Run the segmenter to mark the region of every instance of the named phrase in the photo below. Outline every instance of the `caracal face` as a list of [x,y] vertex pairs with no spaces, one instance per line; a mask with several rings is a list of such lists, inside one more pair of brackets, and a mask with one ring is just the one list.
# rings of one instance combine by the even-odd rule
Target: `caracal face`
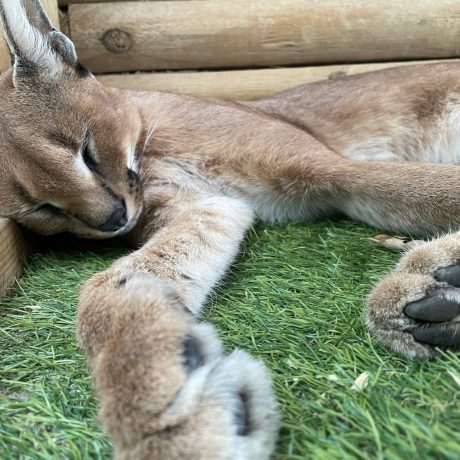
[[26,45],[23,49],[24,37],[15,37],[11,31],[6,31],[14,62],[13,69],[0,77],[0,152],[2,156],[0,190],[1,216],[9,217],[42,234],[50,234],[67,231],[86,237],[97,238],[111,237],[129,232],[135,226],[142,209],[142,192],[137,172],[136,153],[140,137],[140,117],[118,91],[104,87],[85,69],[80,66],[72,43],[62,34],[51,28],[40,33],[29,26],[24,28],[26,39],[47,44],[32,51]]

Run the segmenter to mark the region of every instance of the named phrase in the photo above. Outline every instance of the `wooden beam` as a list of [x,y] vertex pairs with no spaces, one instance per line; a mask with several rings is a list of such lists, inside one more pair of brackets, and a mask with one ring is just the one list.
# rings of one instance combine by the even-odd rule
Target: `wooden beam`
[[17,225],[12,220],[0,218],[0,296],[3,296],[12,285],[21,272],[24,264],[27,248],[21,231]]
[[326,63],[383,61],[396,60],[459,57],[458,34],[460,27],[460,2],[456,0],[419,0],[415,9],[413,0],[388,0],[384,3],[361,0],[346,2],[339,0],[231,0],[200,0],[196,1],[160,1],[70,5],[69,10],[71,37],[75,43],[82,63],[96,72],[109,72],[170,69],[242,68]]
[[[54,26],[59,28],[59,15],[58,0],[40,0],[48,16],[52,22]],[[3,39],[3,31],[0,25],[0,35],[2,38],[0,38],[0,73],[2,73],[8,69],[11,65],[10,56],[6,44],[5,40]]]
[[40,0],[41,3],[43,7],[54,26],[58,28],[60,27],[59,20],[59,14],[58,1],[56,0]]
[[[105,3],[114,2],[114,0],[58,0],[59,6],[61,7],[65,7],[71,4],[78,4]],[[118,4],[119,3],[121,2],[140,1],[138,0],[116,0]],[[145,1],[172,1],[170,0],[142,0]],[[177,1],[186,1],[184,0],[174,0]],[[227,0],[221,0],[224,1],[229,1]]]
[[236,71],[204,72],[164,72],[102,75],[96,77],[106,85],[126,89],[149,91],[157,90],[191,94],[196,96],[213,97],[237,100],[251,100],[266,97],[301,84],[314,82],[329,79],[337,79],[345,76],[392,67],[415,64],[433,62],[437,61],[407,61],[401,62],[343,65],[336,65],[294,68],[264,69]]
[[7,46],[5,41],[3,37],[3,32],[1,26],[0,28],[1,37],[0,40],[0,73],[2,73],[6,71],[10,66],[11,65],[11,61]]

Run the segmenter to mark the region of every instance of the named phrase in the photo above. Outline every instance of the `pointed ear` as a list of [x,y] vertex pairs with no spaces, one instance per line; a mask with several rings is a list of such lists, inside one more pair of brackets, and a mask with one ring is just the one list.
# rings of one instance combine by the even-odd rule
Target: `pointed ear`
[[73,67],[81,73],[81,67],[79,63],[73,43],[63,34],[54,28],[43,9],[38,0],[0,0],[0,17],[2,22],[4,33],[12,58],[15,76],[30,75],[40,71],[55,75],[63,68],[63,64]]

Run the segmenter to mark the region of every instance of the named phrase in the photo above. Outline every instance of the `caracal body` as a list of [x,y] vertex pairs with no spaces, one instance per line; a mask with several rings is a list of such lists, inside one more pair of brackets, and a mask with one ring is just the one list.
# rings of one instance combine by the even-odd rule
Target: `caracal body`
[[0,175],[0,214],[14,219],[39,233],[50,234],[66,231],[90,238],[105,238],[127,234],[142,247],[87,282],[82,290],[77,317],[78,338],[88,358],[101,402],[101,420],[115,442],[117,459],[267,459],[274,448],[279,417],[268,374],[262,365],[240,350],[226,356],[212,327],[197,321],[206,297],[223,275],[237,254],[246,231],[257,218],[267,222],[310,219],[337,212],[374,226],[413,234],[453,232],[431,243],[415,244],[396,269],[379,284],[369,298],[366,321],[378,341],[409,357],[433,357],[437,346],[455,349],[460,346],[460,169],[460,64],[452,62],[399,68],[298,87],[259,102],[235,103],[159,92],[143,93],[104,88],[79,62],[72,42],[52,27],[37,0],[1,0],[0,13],[14,62],[13,69],[0,77]]

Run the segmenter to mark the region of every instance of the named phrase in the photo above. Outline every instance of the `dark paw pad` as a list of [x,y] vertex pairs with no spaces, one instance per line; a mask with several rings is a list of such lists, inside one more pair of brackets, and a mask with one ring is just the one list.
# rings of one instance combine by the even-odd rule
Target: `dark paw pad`
[[442,322],[451,321],[460,315],[460,290],[455,288],[437,288],[429,291],[428,296],[422,300],[408,304],[404,310],[405,315],[415,320],[427,322]]
[[456,347],[460,346],[460,322],[456,322],[460,315],[460,289],[453,287],[441,287],[430,290],[425,298],[419,301],[408,304],[404,310],[406,316],[420,323],[421,324],[410,331],[413,337],[419,342],[441,347]]
[[437,324],[429,326],[422,326],[412,331],[412,335],[418,342],[425,343],[435,346],[442,347],[460,347],[460,324],[456,323],[452,323],[450,324]]
[[247,393],[242,392],[237,395],[235,406],[233,413],[234,422],[237,428],[237,436],[245,436],[249,435],[250,431],[249,415],[248,398]]
[[191,373],[199,367],[203,365],[205,360],[199,345],[196,340],[191,337],[187,337],[183,343],[183,351],[182,355],[183,359],[183,364],[186,369],[188,373]]
[[454,265],[447,267],[438,269],[435,273],[435,277],[438,281],[445,282],[452,286],[460,288],[460,264],[456,264],[458,265]]

